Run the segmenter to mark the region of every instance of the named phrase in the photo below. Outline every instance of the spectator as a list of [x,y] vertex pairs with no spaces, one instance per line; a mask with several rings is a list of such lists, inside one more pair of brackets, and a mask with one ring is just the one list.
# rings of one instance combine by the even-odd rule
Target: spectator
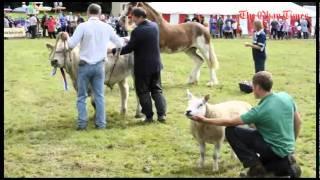
[[61,26],[59,19],[60,18],[56,18],[58,19],[56,22],[56,28],[58,33],[62,31]]
[[120,37],[124,37],[128,35],[127,34],[123,29],[120,22],[117,20],[115,22],[116,27],[115,25],[115,28],[116,32]]
[[255,73],[259,72],[260,71],[264,71],[265,69],[266,53],[265,49],[266,45],[266,36],[263,30],[263,26],[261,21],[258,20],[254,22],[254,27],[255,31],[252,44],[250,43],[245,43],[246,48],[247,47],[251,47],[252,48],[252,52],[255,68]]
[[269,30],[268,23],[267,19],[264,19],[263,22],[263,26],[265,34],[267,35],[267,34]]
[[190,22],[191,21],[187,16],[186,19],[185,18],[184,23]]
[[71,13],[73,12],[69,12],[69,16],[67,17],[68,25],[68,31],[69,35],[73,36],[72,35],[75,29],[77,24],[75,23],[77,22],[76,17]]
[[200,23],[200,19],[199,18],[195,13],[193,18],[192,21],[192,22],[196,22]]
[[79,24],[84,22],[84,18],[80,16],[82,15],[79,13],[77,17],[77,22],[78,26]]
[[231,15],[228,15],[226,20],[225,21],[224,25],[225,24],[224,30],[225,34],[225,38],[233,38],[233,32],[232,25],[233,21],[230,16]]
[[296,35],[299,40],[301,37],[301,26],[300,21],[296,21],[295,23]]
[[283,26],[282,31],[283,38],[288,39],[289,39],[289,33],[288,35],[289,29],[290,28],[288,23],[287,20],[284,20],[282,26]]
[[56,20],[52,17],[54,16],[50,16],[46,23],[46,24],[48,28],[49,37],[52,38],[56,39],[54,38],[56,38],[55,34],[56,26]]
[[270,39],[276,39],[278,25],[278,21],[274,19],[271,21],[271,26]]
[[30,37],[31,33],[30,24],[30,18],[28,15],[26,18],[25,24],[26,36],[29,37]]
[[105,15],[103,14],[101,14],[100,19],[102,22],[108,23]]
[[277,27],[277,35],[279,40],[282,39],[283,39],[282,31],[283,27],[283,22],[281,18],[278,22],[279,23]]
[[202,25],[204,25],[204,16],[203,15],[199,15],[199,20]]
[[237,27],[238,33],[240,38],[242,38],[242,29],[239,23],[238,24],[238,29]]
[[219,16],[217,23],[219,34],[221,39],[223,35],[223,28],[224,22],[221,16]]
[[210,15],[210,21],[209,19],[210,29],[210,34],[213,36],[211,37],[216,37],[217,27],[217,22],[216,18],[213,17],[213,15]]
[[233,32],[233,37],[235,37],[236,39],[237,35],[237,31],[238,25],[237,21],[233,20],[232,26]]
[[61,28],[61,32],[62,31],[66,32],[67,30],[67,26],[68,26],[67,22],[67,18],[65,17],[64,13],[62,13],[59,19]]
[[308,20],[307,22],[305,18],[304,15],[300,21],[301,26],[301,30],[303,34],[303,38],[306,39],[308,39],[308,33],[309,35],[308,28]]
[[41,19],[41,23],[42,33],[43,37],[46,37],[47,32],[46,34],[46,32],[48,28],[46,25],[46,23],[48,19],[48,15],[46,14],[44,14]]
[[30,20],[30,31],[32,36],[31,37],[32,39],[36,38],[37,32],[37,26],[38,22],[36,16],[33,14],[31,14],[30,17],[29,22]]
[[9,21],[7,17],[5,15],[4,20],[4,28],[10,28]]

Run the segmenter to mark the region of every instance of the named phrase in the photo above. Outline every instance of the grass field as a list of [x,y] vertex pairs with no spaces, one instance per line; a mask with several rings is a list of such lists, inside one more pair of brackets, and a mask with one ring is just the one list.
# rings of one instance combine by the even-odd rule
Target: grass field
[[[242,168],[238,160],[232,160],[228,152],[229,145],[223,145],[221,156],[220,171],[215,173],[211,172],[213,145],[207,145],[205,169],[197,169],[199,154],[197,143],[192,137],[189,130],[190,120],[185,118],[184,113],[187,104],[186,89],[188,88],[197,96],[211,94],[210,104],[235,99],[249,101],[253,106],[259,102],[250,94],[244,94],[239,91],[238,82],[251,79],[254,70],[250,49],[244,47],[244,42],[249,40],[213,40],[221,67],[217,74],[221,84],[211,88],[204,86],[209,79],[206,63],[203,66],[199,86],[186,86],[188,76],[192,66],[192,61],[184,54],[162,55],[163,63],[165,68],[162,75],[164,92],[168,102],[168,117],[167,124],[154,123],[149,125],[141,125],[134,116],[136,102],[133,88],[130,89],[130,94],[127,117],[123,118],[119,115],[120,103],[120,95],[117,87],[112,91],[106,88],[106,109],[108,117],[108,129],[100,131],[94,129],[94,124],[91,118],[93,114],[93,108],[88,104],[90,118],[88,130],[84,132],[75,131],[77,114],[76,107],[76,95],[74,90],[64,91],[62,78],[59,72],[55,77],[50,77],[51,68],[48,59],[48,52],[44,43],[51,40],[18,40],[5,40],[4,45],[4,86],[5,138],[4,157],[5,177],[122,177],[126,176],[135,177],[188,177],[192,176],[205,177],[237,177]],[[302,116],[303,124],[301,134],[297,142],[296,150],[297,160],[302,165],[302,177],[315,177],[316,173],[316,52],[315,40],[304,40],[274,41],[268,40],[267,45],[267,70],[273,73],[274,83],[274,91],[286,91],[294,97]],[[70,86],[72,81],[68,80]]]

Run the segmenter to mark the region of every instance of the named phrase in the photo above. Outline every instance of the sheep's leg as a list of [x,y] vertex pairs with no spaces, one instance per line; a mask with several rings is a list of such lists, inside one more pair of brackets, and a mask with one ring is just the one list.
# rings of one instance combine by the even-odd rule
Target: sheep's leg
[[213,156],[213,167],[212,171],[214,171],[214,172],[219,170],[218,162],[219,160],[221,146],[221,142],[219,142],[215,144],[215,148]]
[[206,147],[204,142],[200,142],[202,143],[199,143],[200,151],[200,155],[199,168],[203,168],[204,167],[205,155],[205,147]]

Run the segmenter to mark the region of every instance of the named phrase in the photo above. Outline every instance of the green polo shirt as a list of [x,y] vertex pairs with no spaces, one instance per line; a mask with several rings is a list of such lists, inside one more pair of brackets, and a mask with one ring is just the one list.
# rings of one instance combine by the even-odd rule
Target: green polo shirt
[[257,106],[253,108],[249,111],[241,116],[242,121],[246,124],[255,124],[258,131],[262,136],[265,141],[270,144],[272,149],[274,153],[281,157],[285,157],[289,154],[294,152],[295,139],[294,126],[294,112],[296,112],[296,106],[292,97],[283,91],[278,93],[271,93],[262,99]]

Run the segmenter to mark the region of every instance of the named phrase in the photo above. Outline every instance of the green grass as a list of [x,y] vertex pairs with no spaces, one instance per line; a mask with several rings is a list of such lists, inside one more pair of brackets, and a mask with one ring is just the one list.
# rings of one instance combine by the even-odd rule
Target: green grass
[[[207,65],[203,64],[199,85],[194,87],[186,85],[188,75],[192,67],[192,60],[182,53],[171,55],[162,54],[164,69],[162,74],[164,93],[168,102],[168,120],[167,124],[156,123],[148,125],[142,125],[134,118],[135,106],[136,102],[133,89],[131,87],[127,117],[119,116],[120,98],[118,87],[111,91],[106,88],[106,109],[108,117],[108,129],[100,131],[95,130],[93,124],[93,108],[88,104],[90,119],[87,133],[75,131],[77,114],[76,107],[76,95],[74,90],[64,91],[62,78],[59,72],[54,78],[49,76],[51,69],[48,59],[48,51],[45,47],[45,42],[51,40],[21,40],[6,40],[4,48],[4,79],[5,117],[4,176],[9,177],[119,177],[127,176],[134,177],[188,177],[192,176],[205,177],[237,177],[242,168],[238,160],[232,160],[229,154],[228,145],[224,143],[221,155],[220,172],[211,173],[213,146],[208,144],[207,148],[205,168],[201,170],[196,167],[199,156],[198,147],[189,130],[190,120],[186,119],[183,114],[187,104],[186,89],[188,88],[196,95],[211,94],[210,104],[235,99],[247,101],[254,105],[259,102],[250,94],[244,94],[239,91],[238,82],[244,80],[250,80],[254,70],[250,49],[244,47],[244,42],[249,40],[212,40],[221,65],[218,75],[220,85],[211,88],[204,86],[209,79]],[[269,40],[267,46],[268,59],[266,69],[273,73],[274,83],[274,91],[285,91],[292,95],[296,101],[303,120],[302,130],[296,146],[297,161],[302,165],[302,177],[316,177],[316,71],[315,40],[305,40],[273,41]],[[72,81],[68,80],[70,87]]]

